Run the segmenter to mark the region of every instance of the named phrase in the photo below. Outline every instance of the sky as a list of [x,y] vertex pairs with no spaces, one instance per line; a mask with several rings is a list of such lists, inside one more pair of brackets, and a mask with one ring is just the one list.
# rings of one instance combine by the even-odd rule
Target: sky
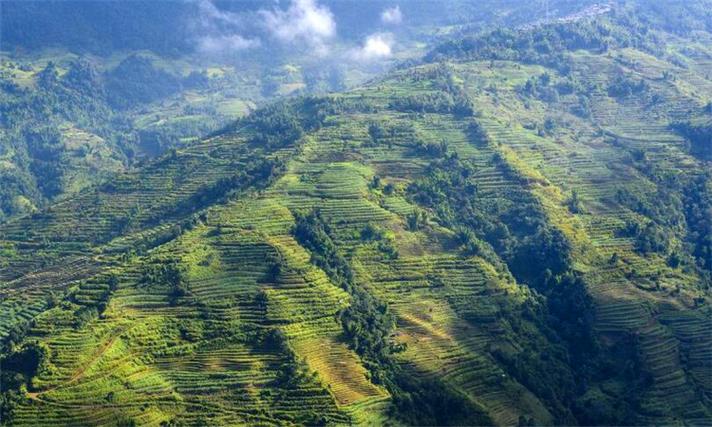
[[348,62],[371,63],[391,58],[395,52],[397,41],[393,31],[404,23],[405,18],[399,6],[384,7],[375,23],[378,31],[368,34],[360,40],[346,41],[339,36],[339,24],[335,15],[327,5],[315,0],[291,0],[287,3],[278,3],[248,12],[234,12],[218,8],[212,0],[196,0],[198,7],[198,13],[192,24],[194,36],[198,51],[209,54],[230,54],[260,49],[267,49],[275,44],[285,47],[308,51],[321,58]]

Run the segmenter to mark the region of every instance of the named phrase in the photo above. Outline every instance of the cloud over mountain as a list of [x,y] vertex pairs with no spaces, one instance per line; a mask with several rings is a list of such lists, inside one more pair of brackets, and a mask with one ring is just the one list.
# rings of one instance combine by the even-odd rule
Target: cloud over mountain
[[351,51],[351,57],[357,61],[366,62],[388,58],[392,56],[392,48],[394,41],[393,36],[388,33],[376,33],[368,36],[361,47]]
[[251,38],[246,38],[237,34],[231,35],[207,36],[200,37],[198,48],[202,51],[208,53],[220,53],[230,51],[241,51],[259,46],[261,43],[259,39]]
[[274,7],[270,9],[265,7],[258,10],[236,12],[220,8],[211,0],[196,0],[197,14],[192,23],[198,50],[208,53],[225,53],[229,51],[240,51],[258,46],[270,39],[282,44],[301,44],[323,54],[329,52],[328,43],[336,34],[336,22],[330,9],[326,6],[319,4],[317,0],[292,0],[286,8]]
[[336,32],[336,25],[333,14],[328,7],[320,5],[315,0],[293,0],[287,10],[276,9],[272,10],[261,10],[260,12],[265,28],[278,40],[289,43],[304,42],[314,47],[324,47],[327,40],[335,36]]
[[394,6],[396,7],[388,8],[383,10],[380,16],[381,22],[385,24],[397,25],[402,23],[403,19],[403,15],[401,11],[399,6]]

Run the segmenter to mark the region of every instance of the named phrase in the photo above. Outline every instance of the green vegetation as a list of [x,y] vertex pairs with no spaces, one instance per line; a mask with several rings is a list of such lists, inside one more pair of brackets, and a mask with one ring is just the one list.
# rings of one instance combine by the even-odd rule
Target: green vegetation
[[480,424],[491,422],[480,408],[476,407],[463,396],[435,379],[425,380],[397,364],[392,355],[403,348],[395,343],[390,338],[395,329],[395,317],[390,313],[386,304],[377,300],[366,291],[354,283],[354,275],[347,260],[339,254],[330,234],[330,230],[317,211],[307,215],[298,214],[294,231],[295,238],[312,253],[312,262],[323,269],[333,281],[347,290],[351,296],[351,304],[341,312],[340,316],[345,338],[359,355],[371,373],[371,379],[375,384],[385,384],[393,397],[395,416],[410,424],[445,425]]
[[712,160],[712,120],[706,120],[708,121],[694,122],[682,122],[673,124],[673,128],[683,135],[688,140],[690,145],[689,150],[691,154],[698,157],[703,160]]
[[[694,6],[672,5],[639,9],[633,4],[557,22],[463,38],[436,48],[421,64],[404,66],[359,89],[321,97],[297,97],[262,108],[199,141],[180,145],[85,189],[65,195],[49,181],[35,190],[60,198],[31,214],[6,220],[0,228],[0,326],[1,422],[16,425],[530,425],[705,425],[712,417],[710,372],[712,263],[710,161],[700,151],[712,74],[711,49],[712,34],[695,15],[671,31],[671,19]],[[49,126],[24,129],[34,155],[27,168],[48,177],[69,173],[56,162],[63,135]],[[67,75],[49,71],[42,76],[45,94],[80,94]],[[169,95],[179,83],[166,77],[164,86],[138,90],[153,100]],[[134,57],[124,64],[135,75],[164,73]],[[120,101],[141,105],[149,100],[121,94]],[[110,118],[129,105],[107,105]],[[119,90],[135,91],[118,78]],[[18,112],[17,131],[25,125]]]
[[[393,6],[380,1],[362,5],[357,14],[351,6],[329,1],[325,7],[334,7],[343,36],[329,59],[315,54],[311,45],[294,50],[271,37],[264,21],[269,6],[253,1],[234,3],[189,2],[169,8],[151,1],[137,1],[131,8],[121,4],[85,5],[81,1],[51,2],[41,5],[11,0],[4,3],[1,28],[3,44],[0,60],[0,120],[2,147],[0,151],[0,222],[40,210],[68,195],[97,184],[120,171],[128,170],[171,149],[181,147],[222,128],[271,98],[344,90],[369,79],[384,68],[369,61],[342,61],[349,45],[361,44],[364,36],[373,29],[373,23],[384,8]],[[430,5],[400,5],[408,13],[411,29],[396,60],[421,55],[425,42],[440,36],[436,23],[483,22],[492,18],[492,12],[475,10],[467,2],[456,0],[449,9]],[[446,109],[469,110],[465,97],[445,93]],[[232,45],[236,38],[245,42],[246,50]],[[237,21],[251,23],[246,27],[234,28]],[[492,1],[492,10],[503,7]],[[232,32],[245,31],[239,38]]]
[[[195,73],[184,77],[157,68],[155,60],[143,55],[130,55],[112,69],[101,70],[103,63],[82,58],[37,64],[9,61],[4,58],[0,78],[3,84],[0,94],[4,148],[0,155],[3,163],[0,172],[5,184],[0,191],[0,220],[32,212],[65,195],[98,183],[115,173],[129,168],[141,158],[155,156],[173,148],[184,145],[184,139],[208,134],[241,114],[220,115],[197,99],[178,99],[178,94],[196,90]],[[168,99],[172,99],[173,108],[171,120],[161,118],[161,105]],[[22,83],[17,74],[18,68],[26,68],[30,83]],[[209,89],[202,88],[203,96],[209,95]]]

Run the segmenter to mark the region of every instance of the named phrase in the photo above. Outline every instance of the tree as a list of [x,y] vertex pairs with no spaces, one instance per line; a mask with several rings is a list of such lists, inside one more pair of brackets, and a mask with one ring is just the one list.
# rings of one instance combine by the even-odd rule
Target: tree
[[661,227],[653,222],[652,221],[636,234],[635,249],[644,254],[655,252],[662,253],[667,253],[670,237],[666,231]]
[[675,251],[673,251],[669,256],[667,260],[667,264],[672,268],[678,268],[681,262],[681,259],[679,254]]
[[573,190],[570,197],[569,198],[566,202],[570,212],[574,214],[577,214],[582,212],[582,210],[581,203],[579,199],[577,190]]
[[268,301],[269,299],[267,293],[264,289],[260,289],[257,293],[255,297],[255,303],[259,309],[264,310],[266,310],[268,305]]
[[408,230],[412,231],[416,231],[422,228],[422,226],[426,223],[427,219],[425,212],[419,210],[415,210],[406,216],[406,222]]
[[264,282],[269,283],[273,283],[278,281],[280,277],[284,270],[284,262],[280,253],[274,253],[269,255],[268,256],[268,268],[265,274]]
[[46,89],[50,88],[55,85],[59,83],[58,72],[57,67],[53,61],[49,61],[46,66],[38,75],[38,82],[40,86]]
[[46,368],[50,358],[50,351],[46,344],[33,341],[24,344],[9,354],[0,359],[0,391],[17,390],[23,385],[30,386],[32,378]]
[[382,239],[383,235],[382,231],[377,227],[371,223],[368,223],[361,231],[360,236],[363,241],[379,240]]
[[373,143],[378,143],[380,139],[384,137],[386,132],[383,126],[378,123],[374,122],[368,125],[368,133]]
[[113,274],[109,277],[108,282],[109,288],[112,292],[117,290],[119,285],[119,281],[116,275],[114,274]]
[[372,178],[371,185],[370,183],[371,188],[375,189],[379,189],[381,186],[381,177],[378,175],[374,175]]
[[286,335],[281,329],[277,328],[271,328],[265,335],[263,339],[263,344],[267,349],[275,351],[279,353],[285,354],[289,352],[288,340]]

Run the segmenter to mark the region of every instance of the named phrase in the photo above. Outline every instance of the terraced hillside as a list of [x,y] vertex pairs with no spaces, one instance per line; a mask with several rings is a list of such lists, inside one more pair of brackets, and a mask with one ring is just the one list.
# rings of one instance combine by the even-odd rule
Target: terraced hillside
[[[325,0],[300,5],[296,0],[273,6],[260,1],[223,2],[208,0],[180,3],[169,8],[151,1],[134,2],[130,8],[118,1],[94,6],[81,1],[37,5],[23,1],[5,0],[0,15],[0,112],[0,222],[40,210],[64,197],[123,170],[133,168],[141,159],[154,158],[172,148],[183,147],[209,134],[264,104],[283,97],[344,90],[377,76],[394,63],[421,56],[430,43],[462,27],[514,26],[540,18],[535,6],[514,1],[489,1],[475,5],[459,0],[448,0],[448,7],[426,2],[394,4],[390,1],[371,0],[366,4]],[[292,3],[295,10],[323,10],[326,27],[324,50],[302,40],[284,40],[269,30],[269,18],[277,11],[284,14]],[[585,6],[590,0],[552,1],[554,16],[564,15]],[[374,55],[361,47],[370,39],[388,44],[387,51]],[[380,14],[391,9],[393,22],[381,22]],[[408,16],[406,26],[401,23],[403,14]]]
[[[438,61],[398,70],[379,81],[344,94],[296,100],[259,111],[225,131],[33,215],[2,225],[0,245],[0,337],[4,340],[2,421],[16,425],[253,425],[398,424],[459,425],[606,424],[711,425],[712,391],[709,237],[710,165],[680,129],[681,122],[703,120],[712,87],[712,54],[703,42],[691,47],[684,38],[659,31],[668,50],[662,56],[643,47],[568,48],[564,63],[513,56],[505,59],[466,49],[436,51]],[[596,25],[618,31],[621,17],[605,17],[520,31],[523,36]]]

